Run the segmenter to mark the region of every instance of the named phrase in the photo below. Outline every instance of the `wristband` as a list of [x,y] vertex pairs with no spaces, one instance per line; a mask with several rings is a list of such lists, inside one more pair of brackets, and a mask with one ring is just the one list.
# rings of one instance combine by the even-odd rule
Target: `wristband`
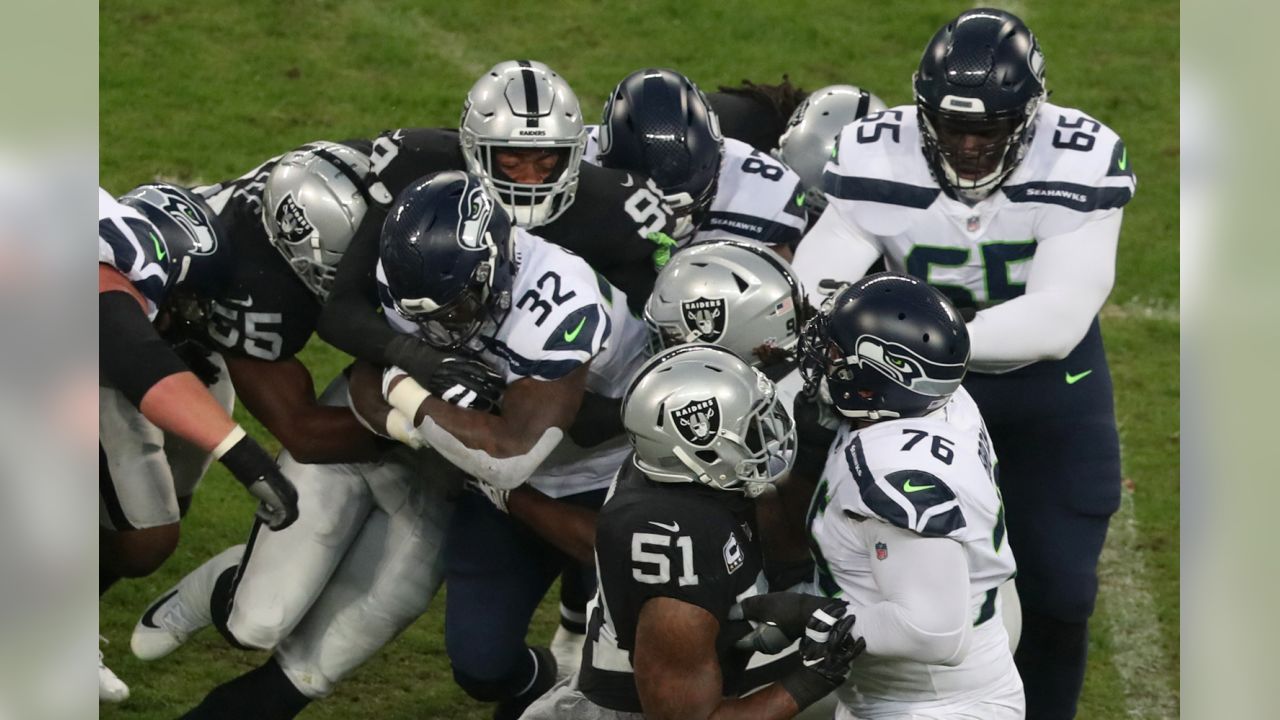
[[275,461],[257,442],[247,435],[242,427],[236,426],[214,450],[213,454],[246,488],[270,473],[275,466]]
[[395,409],[404,414],[411,422],[415,418],[421,405],[431,394],[412,378],[406,375],[387,395],[387,401]]

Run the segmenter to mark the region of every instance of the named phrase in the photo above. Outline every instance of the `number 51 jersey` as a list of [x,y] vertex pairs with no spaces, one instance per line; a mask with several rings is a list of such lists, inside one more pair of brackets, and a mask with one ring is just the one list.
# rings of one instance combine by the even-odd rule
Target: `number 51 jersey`
[[856,662],[849,683],[864,695],[906,701],[926,701],[984,687],[1002,677],[1013,666],[1006,632],[1001,621],[998,587],[1014,575],[1017,566],[1005,535],[1003,508],[995,479],[995,457],[978,407],[962,387],[943,408],[925,417],[883,421],[858,430],[844,423],[832,445],[808,515],[819,588],[827,596],[840,597],[859,607],[886,601],[873,576],[873,564],[887,560],[894,548],[866,540],[866,523],[883,522],[929,538],[946,538],[962,544],[968,568],[970,589],[969,610],[973,626],[968,654],[958,666],[942,666],[866,654]]

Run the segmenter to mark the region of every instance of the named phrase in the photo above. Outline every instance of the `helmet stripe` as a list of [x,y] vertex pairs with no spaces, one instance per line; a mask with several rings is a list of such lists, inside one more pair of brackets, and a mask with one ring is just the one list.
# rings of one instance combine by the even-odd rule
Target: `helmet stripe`
[[517,63],[522,68],[521,73],[523,79],[527,114],[526,119],[527,127],[534,128],[539,127],[537,117],[541,114],[538,99],[538,90],[536,82],[536,76],[529,61],[522,60]]

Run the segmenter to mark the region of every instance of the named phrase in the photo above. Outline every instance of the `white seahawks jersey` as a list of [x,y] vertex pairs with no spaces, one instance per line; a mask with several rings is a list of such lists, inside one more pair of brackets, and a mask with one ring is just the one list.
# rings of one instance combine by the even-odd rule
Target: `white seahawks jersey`
[[[789,245],[798,242],[806,228],[808,219],[804,199],[803,186],[797,174],[781,162],[734,138],[725,138],[717,191],[707,218],[690,237],[682,239],[682,244],[722,238],[744,238],[772,245]],[[598,125],[587,126],[588,141],[584,161],[599,165]]]
[[[1123,143],[1114,131],[1078,110],[1043,103],[1035,121],[1033,138],[1023,162],[992,195],[972,207],[947,196],[933,177],[923,154],[915,106],[906,105],[875,113],[843,128],[833,158],[826,166],[822,182],[831,208],[853,231],[881,250],[890,269],[907,272],[930,283],[949,296],[957,306],[981,309],[1023,295],[1038,241],[1076,230],[1085,224],[1117,212],[1132,198],[1137,184]],[[807,287],[817,287],[817,278],[801,278]]]
[[[629,313],[626,296],[607,282],[581,258],[518,227],[512,228],[517,269],[512,292],[513,305],[501,325],[486,325],[472,342],[470,347],[510,383],[529,378],[546,382],[562,378],[590,360],[587,388],[594,393],[611,398],[621,398],[630,377],[647,357],[647,333],[643,323]],[[614,439],[589,449],[581,448],[566,436],[530,479],[530,484],[554,498],[608,487],[630,449],[624,434]],[[380,297],[389,323],[400,332],[419,334],[419,326],[400,315],[391,301],[380,261],[376,271]]]
[[155,227],[137,211],[122,204],[100,187],[98,195],[99,211],[99,263],[107,264],[125,275],[144,298],[148,318],[154,320],[163,301],[168,281],[170,265],[165,244]]
[[998,588],[1016,572],[1015,560],[1006,538],[1002,503],[994,478],[995,457],[978,407],[962,387],[943,408],[925,417],[878,422],[858,431],[845,422],[833,443],[809,515],[820,590],[863,607],[886,600],[876,585],[871,571],[879,553],[892,553],[892,547],[867,547],[862,524],[879,520],[927,537],[949,538],[963,545],[970,575],[970,612],[974,625],[968,654],[959,665],[951,667],[865,655],[856,662],[841,698],[858,714],[859,696],[917,702],[949,697],[999,681],[1013,665],[1000,612]]

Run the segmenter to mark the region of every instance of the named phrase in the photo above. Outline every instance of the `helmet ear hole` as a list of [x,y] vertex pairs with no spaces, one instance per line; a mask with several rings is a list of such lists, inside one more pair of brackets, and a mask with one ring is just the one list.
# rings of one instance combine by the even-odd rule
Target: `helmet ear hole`
[[695,452],[695,456],[700,460],[708,464],[715,464],[719,459],[719,454],[712,450],[700,450]]

